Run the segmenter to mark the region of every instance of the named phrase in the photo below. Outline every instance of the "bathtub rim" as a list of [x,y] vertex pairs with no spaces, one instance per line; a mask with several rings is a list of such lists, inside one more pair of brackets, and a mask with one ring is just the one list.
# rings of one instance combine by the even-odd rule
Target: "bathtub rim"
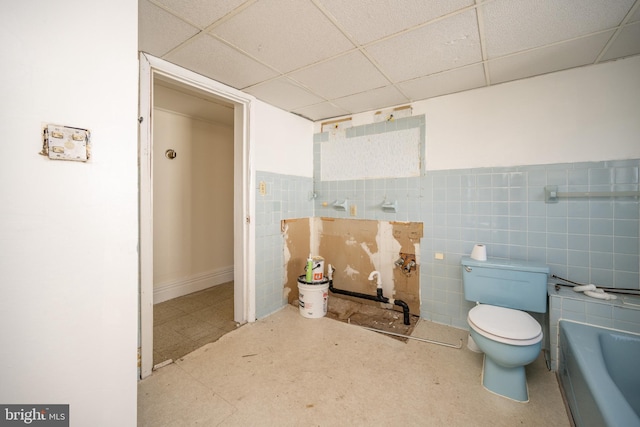
[[[569,346],[572,341],[575,346],[575,340],[584,339],[584,335],[588,334],[587,339],[594,339],[598,352],[574,351],[576,362],[583,373],[592,370],[595,365],[600,366],[605,374],[595,375],[583,375],[586,382],[600,412],[608,425],[618,425],[621,415],[626,419],[636,420],[634,426],[640,426],[640,417],[633,409],[612,379],[607,369],[601,349],[598,334],[605,332],[634,336],[640,339],[640,334],[617,329],[604,327],[566,319],[560,319],[558,330],[559,349],[561,356],[564,343],[561,338],[563,334]],[[559,361],[559,374],[564,369],[565,363],[563,356]],[[567,333],[574,329],[574,336],[572,337]],[[561,380],[561,385],[566,392],[565,388]]]

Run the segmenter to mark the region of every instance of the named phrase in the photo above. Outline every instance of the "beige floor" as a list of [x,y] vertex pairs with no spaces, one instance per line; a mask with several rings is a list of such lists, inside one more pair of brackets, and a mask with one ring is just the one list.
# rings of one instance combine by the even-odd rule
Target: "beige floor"
[[233,320],[233,282],[229,282],[208,289],[154,305],[154,347],[153,360],[154,366],[169,359],[177,360],[208,343],[215,341],[225,334],[236,329],[236,324]]
[[[482,356],[465,349],[454,349],[412,340],[407,343],[351,325],[327,318],[309,319],[301,317],[295,307],[287,306],[282,310],[256,323],[245,325],[156,372],[138,385],[138,426],[427,426],[570,426],[554,372],[547,371],[543,356],[527,367],[530,396],[530,403],[514,402],[486,391],[480,383]],[[466,341],[467,332],[421,320],[412,335],[457,344],[461,338]]]

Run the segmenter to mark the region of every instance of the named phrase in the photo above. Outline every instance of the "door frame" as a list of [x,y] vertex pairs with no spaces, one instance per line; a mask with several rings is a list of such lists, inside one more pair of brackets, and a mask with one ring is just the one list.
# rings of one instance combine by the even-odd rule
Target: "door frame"
[[251,160],[253,137],[252,127],[255,122],[253,105],[255,98],[247,94],[171,63],[145,53],[140,53],[139,60],[140,73],[139,90],[139,286],[139,338],[140,378],[144,378],[152,374],[153,364],[153,173],[152,164],[153,142],[152,121],[154,76],[159,75],[197,90],[206,92],[217,98],[223,98],[234,105],[234,300],[234,321],[241,324],[255,321],[255,270],[250,267],[254,264],[255,227],[250,218],[254,217],[255,177]]

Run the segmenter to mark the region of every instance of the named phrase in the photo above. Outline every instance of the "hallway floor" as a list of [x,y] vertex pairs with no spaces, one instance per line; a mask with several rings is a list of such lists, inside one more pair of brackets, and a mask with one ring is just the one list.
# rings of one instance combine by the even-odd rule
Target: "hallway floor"
[[153,362],[154,366],[169,359],[177,360],[208,343],[215,341],[225,334],[236,329],[233,310],[234,301],[233,297],[234,285],[232,281],[197,292],[160,303],[154,305],[154,345]]
[[280,311],[262,320],[244,326],[160,369],[138,383],[138,426],[345,426],[509,426],[570,425],[555,375],[547,370],[543,356],[527,367],[530,403],[518,403],[488,392],[481,386],[482,355],[466,349],[466,331],[421,320],[411,335],[454,344],[464,341],[461,350],[412,340],[405,343],[381,334],[327,318],[313,319],[303,318],[295,307],[287,306]]

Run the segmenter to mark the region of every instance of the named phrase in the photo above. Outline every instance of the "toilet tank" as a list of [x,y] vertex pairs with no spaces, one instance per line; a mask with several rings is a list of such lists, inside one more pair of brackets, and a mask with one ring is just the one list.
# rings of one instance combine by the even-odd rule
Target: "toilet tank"
[[464,256],[461,261],[465,299],[471,301],[527,311],[545,313],[547,308],[547,280],[549,272],[548,266],[542,264],[525,261],[496,259],[490,258],[486,261],[478,261]]

